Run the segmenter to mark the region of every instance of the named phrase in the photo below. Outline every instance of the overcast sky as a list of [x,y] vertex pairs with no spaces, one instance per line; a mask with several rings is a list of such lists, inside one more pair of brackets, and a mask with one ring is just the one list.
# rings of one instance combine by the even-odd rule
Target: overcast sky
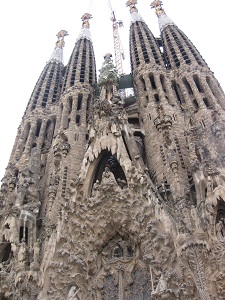
[[[64,63],[67,63],[81,28],[81,17],[85,12],[89,12],[91,0],[66,0],[62,1],[56,0],[10,0],[1,2],[1,14],[0,18],[1,38],[0,56],[1,60],[1,73],[0,88],[1,92],[0,109],[0,180],[4,175],[4,170],[7,165],[18,127],[29,98],[41,72],[53,51],[55,45],[57,32],[64,28],[70,34],[65,38]],[[225,0],[218,0],[213,3],[209,0],[164,0],[164,8],[167,14],[190,39],[196,46],[225,90],[224,32],[225,24],[224,16]],[[108,0],[92,0],[92,8],[90,12],[93,16],[91,23],[91,31],[98,71],[101,66],[104,54],[108,52],[113,53],[112,27],[108,5]],[[123,46],[125,51],[126,59],[124,66],[125,71],[129,73],[129,32],[130,16],[124,0],[110,0],[118,20],[123,20],[124,27],[120,32]],[[154,11],[150,9],[151,0],[139,0],[137,6],[140,13],[156,37],[159,36],[158,21]]]

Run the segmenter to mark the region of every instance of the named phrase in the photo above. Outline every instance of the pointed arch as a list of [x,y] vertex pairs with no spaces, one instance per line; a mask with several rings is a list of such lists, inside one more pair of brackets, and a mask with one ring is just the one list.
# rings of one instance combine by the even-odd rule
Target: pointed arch
[[98,163],[97,163],[92,177],[93,177],[92,181],[91,182],[91,189],[93,185],[93,184],[98,181],[100,183],[101,183],[102,177],[102,175],[106,168],[108,168],[110,172],[112,172],[115,178],[115,179],[120,186],[122,185],[121,181],[126,181],[123,183],[127,182],[125,174],[122,168],[115,155],[111,155],[113,154],[111,152],[107,150],[103,150],[99,156]]
[[142,268],[141,268],[138,266],[136,266],[133,272],[132,277],[132,282],[130,286],[130,291],[129,300],[133,300],[140,299],[146,300],[150,299],[151,293],[150,286],[151,286],[149,281],[150,281],[148,277],[148,272]]

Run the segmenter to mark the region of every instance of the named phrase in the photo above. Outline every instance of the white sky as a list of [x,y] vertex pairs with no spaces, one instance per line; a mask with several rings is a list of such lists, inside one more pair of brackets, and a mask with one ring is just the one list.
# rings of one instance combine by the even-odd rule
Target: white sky
[[[4,175],[4,170],[7,165],[16,135],[18,127],[32,91],[41,72],[54,49],[57,32],[64,28],[70,33],[65,39],[66,45],[64,49],[64,62],[67,63],[81,28],[81,16],[89,10],[91,0],[66,0],[62,1],[56,0],[9,0],[1,2],[1,13],[0,17],[1,39],[0,55],[1,59],[0,102],[0,180]],[[191,40],[198,49],[225,91],[225,84],[224,37],[225,21],[224,12],[225,0],[216,0],[213,5],[211,0],[164,0],[164,7],[168,15]],[[92,6],[91,13],[94,17],[91,21],[91,31],[98,71],[101,66],[104,54],[108,52],[113,53],[112,27],[109,10],[107,4],[109,0],[92,0]],[[120,32],[126,58],[124,70],[129,73],[129,28],[130,20],[129,9],[125,6],[126,0],[110,0],[118,20],[123,20],[124,27]],[[151,0],[139,0],[138,7],[140,13],[156,37],[159,35],[157,16],[154,11],[150,9]]]

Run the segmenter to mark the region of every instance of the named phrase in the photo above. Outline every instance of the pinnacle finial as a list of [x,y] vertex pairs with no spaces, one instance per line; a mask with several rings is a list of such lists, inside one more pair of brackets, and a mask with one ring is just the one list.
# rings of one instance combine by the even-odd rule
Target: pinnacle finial
[[61,49],[65,46],[64,37],[68,35],[68,32],[65,30],[60,30],[62,31],[58,32],[56,36],[58,37],[58,41],[56,42],[56,46],[57,48],[61,48]]
[[162,9],[163,2],[159,0],[155,0],[151,3],[150,7],[151,5],[151,8],[155,8],[157,16],[159,17],[160,15],[165,14],[165,12],[163,8]]
[[130,13],[137,12],[138,12],[138,10],[136,6],[137,2],[137,0],[129,0],[126,2],[126,6],[129,7],[130,7]]
[[173,21],[167,16],[163,8],[162,7],[163,4],[162,1],[158,0],[154,0],[151,4],[151,8],[155,8],[156,12],[157,17],[158,15],[160,31],[162,32],[164,28],[168,26],[169,25],[175,25]]
[[83,22],[82,24],[82,28],[88,28],[89,29],[90,28],[90,24],[89,21],[92,17],[92,15],[88,13],[85,13],[81,18]]
[[65,46],[64,37],[68,35],[68,32],[66,30],[62,30],[58,32],[56,36],[57,36],[58,40],[57,40],[55,48],[51,56],[50,61],[51,62],[55,61],[58,62],[63,63],[63,47]]

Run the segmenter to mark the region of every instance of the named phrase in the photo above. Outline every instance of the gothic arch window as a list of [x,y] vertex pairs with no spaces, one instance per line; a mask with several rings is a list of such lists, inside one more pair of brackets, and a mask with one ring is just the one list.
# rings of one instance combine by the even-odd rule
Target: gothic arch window
[[132,280],[133,278],[133,281],[130,287],[130,291],[128,299],[131,300],[146,300],[150,299],[151,293],[150,287],[150,283],[146,272],[143,270],[139,268],[137,268],[133,273]]
[[24,242],[23,241],[27,244],[28,244],[28,227],[21,226],[20,229],[19,238],[20,242]]
[[151,291],[150,276],[146,266],[143,261],[139,259],[139,251],[134,251],[133,246],[128,237],[123,237],[117,234],[113,239],[109,241],[103,249],[102,253],[104,257],[104,260],[107,265],[107,268],[103,267],[102,271],[100,271],[97,281],[100,287],[100,291],[101,299],[98,295],[97,299],[110,300],[126,299],[127,300],[149,300],[151,296]]

